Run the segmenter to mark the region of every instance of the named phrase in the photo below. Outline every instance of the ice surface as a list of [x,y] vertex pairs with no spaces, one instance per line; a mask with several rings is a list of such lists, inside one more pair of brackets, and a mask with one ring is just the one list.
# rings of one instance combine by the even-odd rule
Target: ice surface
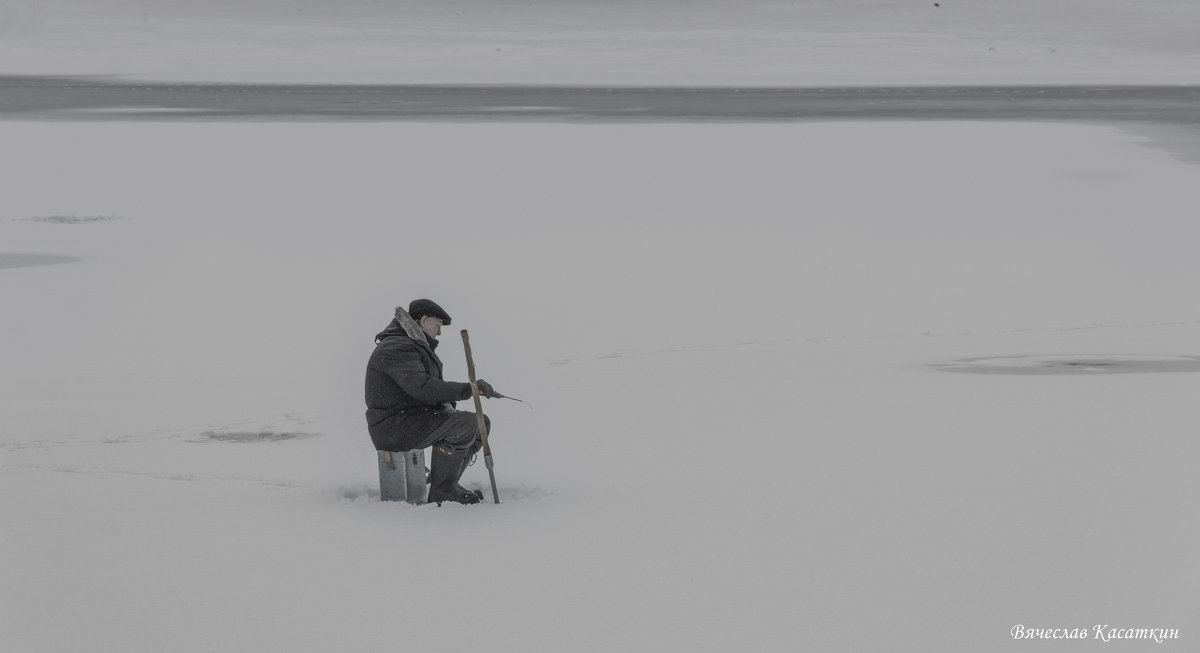
[[517,0],[0,0],[0,73],[113,74],[168,80],[431,83],[810,85],[1192,83],[1200,82],[1200,5],[1192,0],[1115,1],[1111,0],[949,0],[828,0],[731,2],[723,0],[676,0],[596,2]]
[[[4,269],[3,472],[0,476],[7,548],[3,558],[5,650],[333,650],[386,648],[403,625],[422,648],[433,648],[448,629],[464,650],[929,650],[1005,650],[1014,623],[1116,621],[1188,627],[1195,623],[1194,427],[1200,374],[1010,376],[945,374],[931,366],[967,359],[1043,356],[1160,360],[1197,356],[1193,201],[1200,171],[1116,128],[1033,124],[568,125],[1,124],[0,176],[8,180],[0,226],[5,249],[79,258],[74,264]],[[394,304],[435,296],[471,334],[480,374],[531,404],[489,402],[502,504],[437,509],[379,503],[375,463],[360,415],[362,367]],[[449,332],[441,349],[450,378],[465,378],[460,342]],[[62,223],[28,220],[35,215],[118,215],[121,220]],[[487,475],[476,465],[466,484],[483,488]],[[477,606],[469,618],[438,606]],[[425,601],[398,605],[417,586]]]
[[[1194,136],[1078,124],[924,123],[752,125],[324,124],[0,123],[0,515],[0,651],[357,651],[411,648],[476,651],[954,651],[1061,650],[1062,642],[1012,642],[1011,627],[1179,627],[1187,643],[1197,624],[1197,374],[947,374],[936,367],[967,361],[1169,363],[1198,357],[1196,168],[1167,150]],[[935,81],[1195,81],[1194,4],[1190,2],[872,2],[674,6],[349,2],[338,13],[322,1],[210,3],[0,1],[0,71],[126,74],[186,79],[856,83]],[[435,508],[382,503],[362,415],[362,366],[393,305],[434,296],[470,334],[480,375],[528,404],[489,402],[502,504]],[[461,347],[451,331],[441,349],[449,378],[465,378]],[[465,484],[481,488],[487,474],[476,464]]]

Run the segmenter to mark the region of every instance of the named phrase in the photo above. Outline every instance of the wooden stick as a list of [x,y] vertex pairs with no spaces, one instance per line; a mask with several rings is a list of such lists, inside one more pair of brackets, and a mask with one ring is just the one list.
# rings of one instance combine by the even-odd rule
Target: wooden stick
[[464,345],[468,370],[468,376],[472,392],[479,430],[481,435],[485,464],[489,474],[492,493],[495,505],[499,503],[497,485],[495,480],[493,459],[488,439],[488,433],[482,407],[480,395],[476,380],[473,358],[467,330],[463,329],[461,333]]

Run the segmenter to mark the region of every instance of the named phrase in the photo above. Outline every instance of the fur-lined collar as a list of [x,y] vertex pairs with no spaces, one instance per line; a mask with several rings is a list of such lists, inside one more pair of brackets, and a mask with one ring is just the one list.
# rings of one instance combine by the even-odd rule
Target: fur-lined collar
[[421,329],[416,321],[401,307],[396,307],[395,317],[384,331],[376,335],[375,340],[376,344],[387,338],[402,334],[406,335],[415,341],[427,345],[432,349],[436,348],[438,342],[435,338],[431,341]]

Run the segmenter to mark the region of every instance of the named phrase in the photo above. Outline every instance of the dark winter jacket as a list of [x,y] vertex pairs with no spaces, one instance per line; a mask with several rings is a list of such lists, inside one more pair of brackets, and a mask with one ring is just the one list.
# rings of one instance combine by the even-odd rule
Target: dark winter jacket
[[442,364],[435,351],[439,341],[426,337],[417,324],[404,310],[398,309],[396,318],[385,330],[376,336],[376,347],[368,362],[365,383],[366,415],[370,437],[378,450],[401,451],[412,449],[448,419],[445,405],[472,397],[470,383],[443,381]]

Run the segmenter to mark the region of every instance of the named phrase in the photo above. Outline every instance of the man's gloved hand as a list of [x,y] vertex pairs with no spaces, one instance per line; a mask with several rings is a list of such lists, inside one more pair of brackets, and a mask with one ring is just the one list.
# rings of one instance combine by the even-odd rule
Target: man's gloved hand
[[481,379],[476,380],[476,385],[481,396],[489,398],[493,398],[497,395],[494,389],[489,383]]

